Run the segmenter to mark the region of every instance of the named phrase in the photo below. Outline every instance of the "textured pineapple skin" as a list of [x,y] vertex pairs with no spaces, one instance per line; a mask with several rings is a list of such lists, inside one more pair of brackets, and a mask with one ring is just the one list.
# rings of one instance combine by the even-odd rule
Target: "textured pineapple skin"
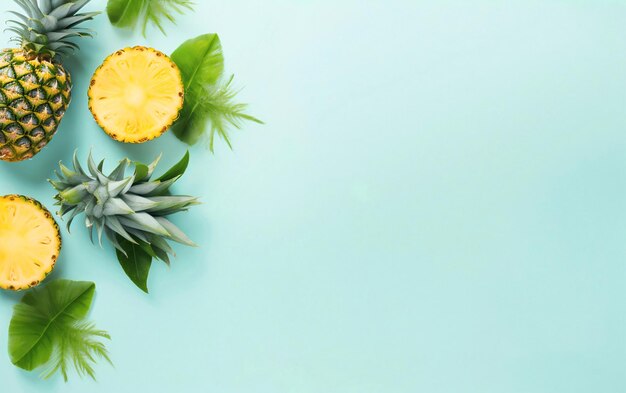
[[62,245],[62,240],[60,230],[52,215],[45,206],[36,200],[26,196],[13,194],[11,195],[0,196],[0,199],[5,199],[13,201],[16,200],[20,200],[25,203],[31,204],[43,212],[46,218],[53,226],[55,230],[55,235],[58,241],[59,246],[58,247],[55,254],[51,256],[53,262],[49,270],[42,273],[42,277],[38,281],[34,281],[29,283],[24,283],[24,285],[18,286],[8,285],[10,286],[3,285],[0,281],[0,289],[18,291],[29,289],[38,285],[54,270]]
[[70,103],[72,85],[70,76],[61,64],[27,54],[23,49],[2,49],[0,53],[0,160],[12,162],[21,161],[31,158],[42,150],[50,141],[55,134],[62,119]]

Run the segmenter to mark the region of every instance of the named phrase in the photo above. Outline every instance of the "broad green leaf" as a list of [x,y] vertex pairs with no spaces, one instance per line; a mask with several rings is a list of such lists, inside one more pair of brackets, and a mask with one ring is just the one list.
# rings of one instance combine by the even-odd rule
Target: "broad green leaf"
[[185,89],[185,102],[179,118],[173,128],[174,134],[185,143],[192,145],[196,143],[202,135],[206,117],[202,117],[200,111],[200,104],[206,87],[216,83],[224,72],[224,61],[221,43],[217,34],[205,34],[195,38],[187,40],[172,53],[171,58],[180,69]]
[[139,22],[142,26],[142,32],[145,37],[148,23],[154,24],[165,35],[165,31],[162,24],[164,18],[173,23],[175,22],[174,14],[183,14],[185,9],[192,10],[193,1],[189,0],[109,0],[107,6],[107,13],[110,21],[114,26],[125,28],[125,27],[134,28]]
[[117,239],[121,247],[123,248],[127,255],[124,255],[120,250],[116,250],[117,257],[120,264],[127,275],[135,285],[148,294],[147,282],[152,260],[152,256],[144,248],[145,246],[150,247],[149,245],[144,243],[144,246],[137,244],[133,244],[119,236],[118,235]]
[[160,177],[156,180],[163,182],[182,176],[185,172],[188,166],[189,162],[189,152],[187,151],[182,159],[165,173]]
[[109,360],[107,351],[101,342],[94,340],[94,337],[110,338],[106,332],[94,329],[94,325],[84,320],[91,306],[95,290],[95,284],[91,282],[81,282],[65,280],[55,280],[44,286],[36,288],[24,296],[15,307],[9,328],[9,354],[13,364],[23,369],[30,371],[44,365],[48,365],[47,377],[60,370],[67,382],[68,364],[73,364],[79,375],[88,375],[94,378],[94,371],[92,367],[96,356]]
[[210,33],[202,35],[186,41],[181,45],[172,53],[171,58],[178,66],[182,74],[185,90],[196,90],[208,85],[213,84],[218,81],[224,70],[224,61],[221,43],[217,34]]
[[232,75],[229,79],[224,78],[224,61],[221,44],[219,38],[216,34],[205,34],[185,42],[172,53],[172,59],[180,68],[185,89],[185,98],[184,105],[179,118],[172,128],[175,135],[182,141],[190,145],[194,145],[200,140],[204,138],[208,140],[209,147],[212,152],[216,133],[231,146],[228,134],[229,127],[240,128],[243,121],[263,122],[245,113],[247,105],[233,102],[237,92],[232,89]]
[[106,9],[110,21],[114,26],[121,27],[133,27],[139,17],[144,6],[144,0],[109,0]]

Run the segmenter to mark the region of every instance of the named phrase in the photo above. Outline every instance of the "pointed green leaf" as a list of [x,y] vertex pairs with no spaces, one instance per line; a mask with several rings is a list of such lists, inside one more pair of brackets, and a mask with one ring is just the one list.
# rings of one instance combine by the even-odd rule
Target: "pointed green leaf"
[[110,21],[114,26],[121,27],[133,27],[136,23],[141,13],[144,6],[145,0],[109,0],[106,9]]
[[117,257],[120,264],[127,275],[135,285],[143,291],[148,293],[147,282],[152,261],[152,257],[140,246],[131,243],[121,237],[117,238],[119,245],[125,250],[126,254],[125,256],[120,250],[116,250]]
[[147,178],[149,170],[148,166],[144,164],[139,162],[134,162],[135,168],[135,182],[138,183],[142,181]]
[[165,181],[182,176],[185,172],[188,166],[189,162],[189,151],[187,151],[181,160],[171,168],[167,172],[157,179],[159,181]]

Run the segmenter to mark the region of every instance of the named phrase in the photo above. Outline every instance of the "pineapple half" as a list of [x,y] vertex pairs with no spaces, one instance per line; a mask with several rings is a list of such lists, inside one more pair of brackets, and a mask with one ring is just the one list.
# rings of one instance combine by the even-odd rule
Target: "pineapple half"
[[93,75],[88,93],[89,99],[89,107],[96,121],[109,136],[118,141],[128,143],[142,143],[160,136],[176,121],[183,106],[184,98],[184,88],[180,70],[170,58],[158,50],[140,46],[120,50],[107,57]]
[[61,238],[58,226],[49,211],[36,200],[20,195],[0,196],[0,288],[12,290],[22,290],[38,285],[51,272],[54,267],[61,248]]
[[90,32],[76,26],[91,19],[99,13],[77,13],[91,0],[20,0],[14,0],[24,10],[23,14],[13,12],[20,20],[7,21],[11,25],[8,29],[17,35],[12,40],[21,43],[21,48],[0,49],[0,160],[14,162],[31,158],[42,150],[50,141],[56,132],[70,102],[72,85],[70,76],[61,63],[61,58],[78,47],[71,39],[75,37],[91,36]]

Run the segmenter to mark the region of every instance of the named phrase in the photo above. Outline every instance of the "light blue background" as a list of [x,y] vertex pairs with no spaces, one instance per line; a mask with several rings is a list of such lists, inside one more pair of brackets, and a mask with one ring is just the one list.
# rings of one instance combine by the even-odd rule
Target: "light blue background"
[[[215,156],[194,146],[190,171],[177,185],[177,192],[201,195],[204,205],[175,220],[201,247],[197,249],[177,247],[178,256],[170,269],[156,263],[149,279],[151,295],[143,295],[124,275],[110,248],[92,247],[79,221],[70,236],[64,231],[64,252],[54,276],[96,281],[98,294],[91,317],[114,337],[108,346],[116,368],[100,363],[97,382],[74,379],[66,386],[59,377],[45,382],[12,366],[6,354],[0,357],[0,392],[41,392],[396,393],[586,393],[626,392],[626,1],[475,1],[287,1],[199,0],[195,13],[180,17],[178,27],[167,26],[167,38],[151,29],[149,38],[112,29],[104,15],[91,25],[100,33],[95,40],[85,40],[80,56],[67,62],[75,79],[74,102],[52,144],[31,162],[0,165],[0,192],[29,194],[52,208],[53,192],[45,181],[59,159],[67,161],[76,147],[84,157],[92,145],[96,157],[106,156],[112,163],[126,156],[147,161],[164,151],[163,167],[177,161],[186,149],[171,134],[141,146],[126,146],[110,140],[95,124],[86,106],[86,86],[92,73],[108,53],[127,45],[146,44],[170,53],[184,40],[209,31],[220,33],[229,72],[235,73],[242,101],[251,103],[250,112],[268,122],[233,134],[234,152],[219,142]],[[3,292],[0,296],[0,350],[4,354],[11,309],[20,296]],[[94,0],[91,9],[104,9],[105,0]]]

